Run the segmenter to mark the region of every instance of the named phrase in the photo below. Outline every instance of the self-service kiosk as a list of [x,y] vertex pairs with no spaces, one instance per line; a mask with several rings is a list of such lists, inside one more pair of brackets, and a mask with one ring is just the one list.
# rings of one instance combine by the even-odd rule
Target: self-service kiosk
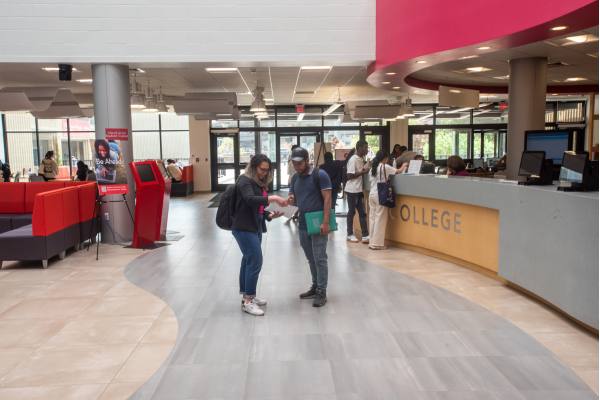
[[168,203],[165,204],[166,181],[160,169],[155,161],[142,161],[129,163],[136,185],[136,200],[133,241],[132,246],[136,248],[144,248],[151,247],[156,241],[161,239],[161,232],[166,233],[166,227],[168,212]]

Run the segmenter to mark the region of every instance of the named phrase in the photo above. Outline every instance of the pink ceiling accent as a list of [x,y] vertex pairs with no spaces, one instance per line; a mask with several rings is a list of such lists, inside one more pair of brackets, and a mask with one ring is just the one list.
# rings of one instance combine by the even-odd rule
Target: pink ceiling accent
[[[444,0],[421,0],[417,1],[395,0],[377,0],[376,35],[376,60],[369,68],[368,82],[377,87],[400,86],[403,91],[407,89],[406,77],[417,70],[472,54],[478,54],[477,47],[485,45],[492,46],[493,50],[505,49],[524,45],[592,27],[598,25],[598,0],[508,0],[492,2],[477,0],[463,0],[459,2]],[[568,25],[567,31],[552,32],[550,28],[557,25]],[[381,81],[392,81],[384,72],[397,72],[390,85],[382,85]],[[427,64],[416,64],[416,60],[426,60]]]

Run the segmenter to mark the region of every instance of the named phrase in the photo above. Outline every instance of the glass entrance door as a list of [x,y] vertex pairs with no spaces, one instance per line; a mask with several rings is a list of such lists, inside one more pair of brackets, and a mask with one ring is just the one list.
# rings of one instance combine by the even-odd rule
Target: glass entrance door
[[213,191],[224,191],[228,185],[234,184],[239,172],[237,168],[239,161],[239,140],[237,134],[229,134],[220,133],[218,134],[211,134],[211,141],[212,153],[217,156],[212,158],[211,162],[212,188]]
[[318,141],[319,133],[310,133],[288,134],[281,134],[278,138],[278,155],[277,164],[278,168],[277,181],[277,188],[289,187],[290,180],[294,173],[294,171],[290,161],[292,146],[298,145],[304,148],[308,151],[310,164],[315,162],[315,145]]

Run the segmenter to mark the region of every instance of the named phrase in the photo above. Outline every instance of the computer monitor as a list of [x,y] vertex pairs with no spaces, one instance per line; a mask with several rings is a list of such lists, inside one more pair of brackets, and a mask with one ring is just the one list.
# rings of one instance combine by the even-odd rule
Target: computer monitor
[[564,152],[570,150],[570,146],[572,142],[571,133],[570,131],[562,130],[557,131],[526,131],[525,151],[544,151],[546,155],[546,158],[552,160],[554,165],[561,165]]
[[563,157],[562,164],[560,171],[559,180],[563,182],[569,182],[577,184],[584,184],[584,175],[588,166],[588,154],[586,153],[577,154],[573,152],[565,152]]
[[541,176],[544,164],[545,158],[545,151],[524,151],[522,155],[518,176],[528,177],[532,176],[539,177]]

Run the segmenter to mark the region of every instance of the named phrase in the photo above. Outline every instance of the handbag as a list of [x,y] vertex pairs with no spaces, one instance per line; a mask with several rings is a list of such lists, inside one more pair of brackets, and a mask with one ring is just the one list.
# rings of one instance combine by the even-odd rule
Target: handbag
[[377,183],[378,196],[379,204],[386,207],[390,208],[394,208],[396,203],[396,197],[394,192],[393,187],[386,173],[385,167],[386,166],[382,165],[384,176],[385,181]]

